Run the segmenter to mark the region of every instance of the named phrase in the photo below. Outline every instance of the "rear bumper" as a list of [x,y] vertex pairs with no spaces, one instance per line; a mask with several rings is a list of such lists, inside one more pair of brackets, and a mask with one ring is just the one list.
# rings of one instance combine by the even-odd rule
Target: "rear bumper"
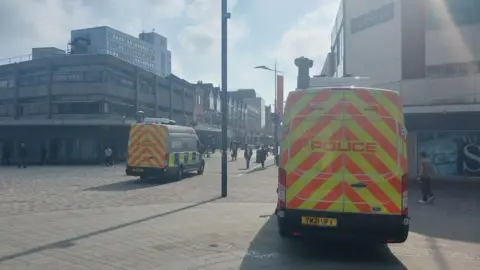
[[[410,220],[408,216],[394,215],[374,215],[368,214],[338,213],[300,210],[278,209],[277,214],[279,229],[289,234],[301,236],[319,236],[328,238],[348,240],[357,240],[377,242],[383,242],[400,243],[405,241],[408,236]],[[329,218],[333,218],[337,220],[337,227],[318,227],[303,225],[301,222],[301,216]]]
[[157,168],[139,167],[135,167],[127,166],[126,169],[126,175],[130,176],[149,177],[159,177],[164,175],[168,173],[168,169],[164,168]]

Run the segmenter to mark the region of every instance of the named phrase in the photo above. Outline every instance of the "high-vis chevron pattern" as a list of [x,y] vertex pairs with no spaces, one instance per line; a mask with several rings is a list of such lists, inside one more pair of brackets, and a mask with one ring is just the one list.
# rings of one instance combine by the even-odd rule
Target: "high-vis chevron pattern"
[[402,205],[401,186],[401,178],[407,169],[406,160],[406,142],[403,116],[400,98],[396,92],[377,89],[350,88],[328,89],[323,88],[291,92],[287,99],[284,121],[285,132],[282,140],[280,165],[287,173],[286,202],[287,208],[339,212],[387,214],[400,214]]
[[181,165],[193,165],[198,163],[201,162],[201,154],[198,152],[176,152],[169,154],[169,156],[168,167],[177,167]]
[[168,147],[166,138],[168,133],[167,128],[161,125],[137,124],[131,125],[130,134],[130,138],[128,144],[128,166],[135,167],[146,167],[163,168],[166,166],[165,161],[165,157]]

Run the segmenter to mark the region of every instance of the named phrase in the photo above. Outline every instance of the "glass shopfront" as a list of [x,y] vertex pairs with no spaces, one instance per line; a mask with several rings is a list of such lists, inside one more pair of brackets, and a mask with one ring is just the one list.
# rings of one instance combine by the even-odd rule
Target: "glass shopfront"
[[417,157],[422,152],[427,153],[435,168],[438,176],[469,176],[480,177],[480,131],[419,131],[417,137]]

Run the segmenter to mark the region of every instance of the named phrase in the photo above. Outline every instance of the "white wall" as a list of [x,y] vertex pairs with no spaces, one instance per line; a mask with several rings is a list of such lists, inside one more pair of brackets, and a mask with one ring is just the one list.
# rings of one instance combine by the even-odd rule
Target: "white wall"
[[478,90],[480,86],[480,75],[472,75],[474,76],[443,78],[432,78],[413,80],[406,80],[397,82],[378,84],[374,86],[377,87],[399,91],[402,96],[404,106],[418,106],[418,108],[405,108],[405,113],[414,112],[455,112],[480,111],[480,91]]
[[437,30],[431,30],[426,32],[426,65],[435,65],[448,63],[467,62],[476,60],[480,60],[480,24],[469,25],[456,28],[452,27],[444,28]]
[[[347,73],[357,76],[362,76],[369,77],[376,83],[383,83],[401,80],[401,0],[347,0],[345,8],[345,47],[346,67]],[[352,34],[351,29],[351,23],[353,19],[392,2],[394,2],[394,16],[392,20],[378,24],[362,31]]]

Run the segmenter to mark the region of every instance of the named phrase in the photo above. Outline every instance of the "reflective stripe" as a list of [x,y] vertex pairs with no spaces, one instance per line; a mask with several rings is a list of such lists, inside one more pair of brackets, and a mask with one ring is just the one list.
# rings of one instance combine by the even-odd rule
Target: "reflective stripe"
[[[299,209],[362,213],[401,214],[401,177],[407,171],[406,156],[406,140],[402,130],[404,122],[399,94],[386,90],[360,88],[346,91],[323,89],[312,91],[296,91],[289,94],[286,105],[284,123],[285,133],[281,143],[280,166],[285,169],[287,176],[286,204],[288,208]],[[311,141],[318,142],[319,149],[312,149]],[[371,151],[364,151],[366,143],[371,146]],[[353,144],[361,148],[348,148]]]
[[140,124],[135,124],[131,126],[128,147],[128,166],[139,167],[156,167],[161,168],[165,167],[165,154],[166,144],[165,146],[166,131],[164,127],[160,126]]

